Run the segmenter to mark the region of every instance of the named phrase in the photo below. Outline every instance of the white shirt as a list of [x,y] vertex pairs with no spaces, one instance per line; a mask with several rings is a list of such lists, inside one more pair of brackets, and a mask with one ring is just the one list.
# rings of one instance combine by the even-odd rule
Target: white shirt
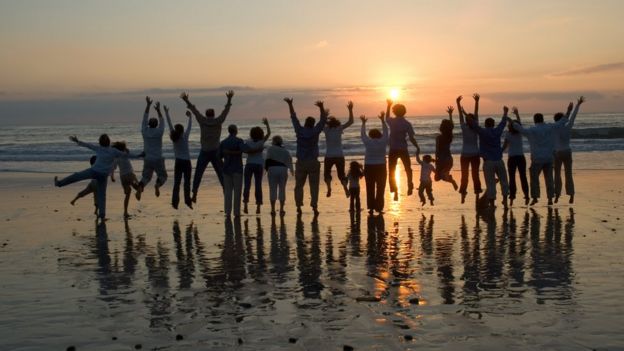
[[421,164],[420,181],[429,182],[431,182],[431,175],[435,169],[435,168],[432,163],[427,163],[423,161]]
[[164,122],[163,118],[159,117],[159,122],[157,128],[150,128],[147,123],[148,123],[148,113],[145,113],[143,118],[142,129],[142,133],[144,144],[145,159],[157,160],[162,158],[162,139],[164,132]]
[[366,133],[366,128],[365,124],[362,124],[361,131],[361,139],[365,146],[365,165],[369,165],[386,164],[386,148],[388,144],[388,128],[386,124],[387,123],[383,123],[383,130],[382,137],[377,139],[373,139],[369,137]]
[[[262,151],[255,153],[247,154],[247,159],[246,163],[249,164],[253,164],[262,165],[264,164],[263,151]],[[263,148],[265,143],[264,139],[257,140],[259,141],[254,141],[250,139],[246,140],[246,144],[249,148],[254,149]]]
[[478,156],[479,154],[478,140],[478,136],[477,132],[468,126],[467,123],[459,123],[462,131],[462,143],[461,156]]
[[105,147],[98,145],[78,141],[77,144],[83,147],[88,148],[96,152],[96,159],[95,163],[91,167],[91,169],[96,172],[101,173],[108,175],[111,171],[116,157],[127,157],[128,155],[124,152],[123,152],[111,147]]
[[325,157],[344,157],[342,145],[342,141],[343,127],[341,126],[331,128],[326,126],[324,129],[326,140],[326,150]]
[[552,162],[553,158],[554,146],[553,138],[555,130],[564,126],[567,122],[567,118],[563,118],[555,123],[551,124],[543,123],[539,123],[532,127],[525,128],[520,124],[514,121],[513,123],[513,127],[525,136],[526,136],[529,142],[531,153],[531,160],[535,162],[542,162],[547,163]]
[[577,104],[574,110],[569,118],[567,123],[565,123],[563,127],[555,131],[554,136],[554,145],[555,151],[566,151],[571,149],[570,145],[571,133],[572,128],[577,114],[581,105]]

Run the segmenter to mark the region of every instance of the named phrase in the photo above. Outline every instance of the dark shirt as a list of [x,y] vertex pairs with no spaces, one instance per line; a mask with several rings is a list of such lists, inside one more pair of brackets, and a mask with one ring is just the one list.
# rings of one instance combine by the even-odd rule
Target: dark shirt
[[[223,160],[223,173],[228,175],[237,174],[243,174],[243,169],[242,152],[249,151],[249,148],[242,139],[232,135],[230,135],[220,143],[220,153]],[[223,151],[233,151],[238,152],[235,154],[230,154]]]
[[435,155],[436,159],[442,160],[452,158],[450,147],[452,140],[452,135],[448,136],[443,134],[441,134],[436,137],[436,148]]
[[323,131],[327,118],[324,113],[320,118],[319,122],[312,128],[308,128],[301,126],[296,114],[291,114],[291,119],[297,138],[297,148],[296,152],[297,160],[316,160],[319,155],[319,134]]
[[485,128],[481,127],[475,123],[471,123],[470,127],[474,129],[479,136],[479,142],[480,154],[484,159],[486,161],[498,161],[502,160],[503,152],[501,144],[501,137],[508,119],[508,117],[503,117],[497,127],[493,128]]

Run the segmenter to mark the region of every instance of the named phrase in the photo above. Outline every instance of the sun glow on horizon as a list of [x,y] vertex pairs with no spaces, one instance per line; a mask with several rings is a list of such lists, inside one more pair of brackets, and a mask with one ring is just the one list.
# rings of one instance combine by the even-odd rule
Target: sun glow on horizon
[[390,89],[388,93],[389,98],[390,98],[395,101],[399,98],[400,94],[400,90],[401,89],[394,87]]

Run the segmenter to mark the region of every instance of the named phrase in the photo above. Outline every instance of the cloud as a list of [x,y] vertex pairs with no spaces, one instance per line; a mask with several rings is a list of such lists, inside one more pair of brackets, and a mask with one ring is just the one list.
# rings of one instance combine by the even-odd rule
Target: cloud
[[222,86],[220,87],[215,87],[185,88],[153,88],[114,92],[113,91],[105,92],[89,92],[76,94],[79,97],[89,98],[106,97],[127,96],[131,97],[149,95],[159,95],[180,94],[183,90],[191,94],[211,94],[215,93],[222,94],[229,90],[240,91],[251,91],[256,89],[249,86]]
[[506,101],[539,100],[545,101],[566,100],[573,100],[582,95],[591,100],[596,100],[605,98],[605,94],[595,91],[553,91],[549,92],[491,92],[482,94],[483,96],[495,101]]
[[322,40],[315,44],[315,48],[317,49],[321,49],[327,47],[329,45],[328,41],[324,40]]
[[555,73],[554,73],[549,76],[556,77],[563,77],[583,75],[599,73],[615,71],[624,70],[624,62],[617,62],[611,63],[597,65],[569,70]]

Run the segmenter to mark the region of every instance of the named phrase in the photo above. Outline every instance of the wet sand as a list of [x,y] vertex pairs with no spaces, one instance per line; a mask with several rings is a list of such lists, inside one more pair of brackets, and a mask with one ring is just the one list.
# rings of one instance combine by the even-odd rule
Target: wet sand
[[566,201],[550,208],[542,203],[533,208],[517,205],[505,213],[500,207],[493,213],[477,216],[469,200],[464,206],[448,184],[434,183],[435,206],[421,207],[415,196],[392,202],[388,197],[385,216],[349,215],[347,199],[338,192],[330,199],[320,198],[321,214],[316,220],[308,208],[300,218],[295,215],[292,197],[288,198],[287,216],[273,220],[266,205],[261,215],[247,215],[237,222],[223,219],[221,194],[210,180],[202,189],[196,209],[174,211],[169,204],[171,184],[167,184],[159,200],[148,191],[140,204],[131,199],[131,220],[123,221],[120,184],[109,183],[108,222],[102,226],[95,225],[90,198],[81,199],[73,208],[68,202],[85,184],[53,189],[50,175],[7,173],[1,175],[0,262],[0,350],[63,350],[72,345],[78,350],[130,350],[135,348],[165,350],[342,350],[346,344],[357,350],[407,350],[412,349],[471,350],[532,349],[557,350],[624,349],[623,305],[624,263],[622,259],[624,220],[622,171],[576,171],[577,203],[570,207]]

